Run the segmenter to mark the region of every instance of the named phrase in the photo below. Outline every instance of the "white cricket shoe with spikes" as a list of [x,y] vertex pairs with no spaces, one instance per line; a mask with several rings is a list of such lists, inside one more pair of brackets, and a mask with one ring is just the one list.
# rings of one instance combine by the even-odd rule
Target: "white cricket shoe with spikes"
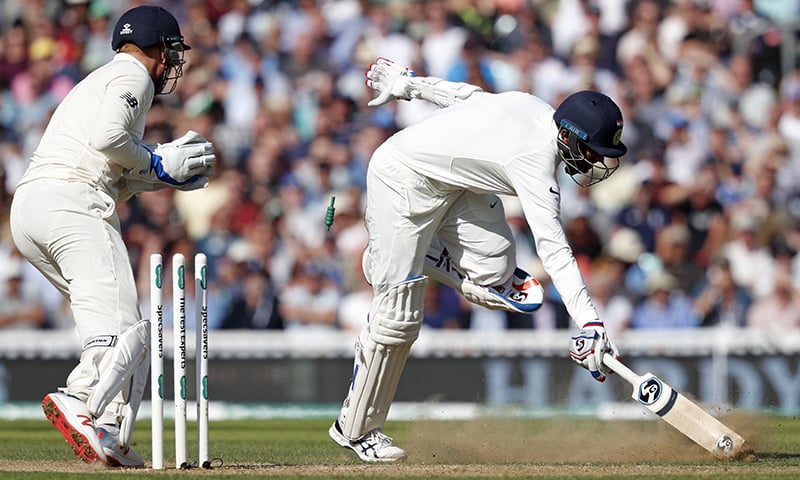
[[74,396],[61,392],[55,392],[45,396],[42,403],[42,407],[46,417],[62,434],[73,449],[74,453],[86,463],[100,462],[107,463],[107,457],[96,433],[94,420],[89,412],[85,402]]
[[369,432],[359,440],[352,441],[348,439],[343,435],[342,430],[337,419],[329,429],[329,435],[336,443],[345,448],[348,448],[354,451],[360,459],[366,462],[394,462],[402,460],[407,456],[405,450],[393,445],[391,438],[382,433],[380,429],[375,429]]
[[97,427],[96,431],[104,452],[107,458],[107,463],[111,466],[133,468],[143,468],[145,464],[144,460],[134,451],[128,446],[123,446],[119,439],[119,428],[115,425],[101,425]]

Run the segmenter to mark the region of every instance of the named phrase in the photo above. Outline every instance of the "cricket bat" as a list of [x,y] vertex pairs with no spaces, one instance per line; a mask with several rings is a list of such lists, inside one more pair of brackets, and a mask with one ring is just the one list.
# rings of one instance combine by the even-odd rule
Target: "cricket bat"
[[742,437],[650,372],[640,375],[635,373],[618,360],[609,354],[605,354],[603,360],[604,364],[633,386],[632,397],[651,411],[719,459],[732,460],[741,459],[753,453]]

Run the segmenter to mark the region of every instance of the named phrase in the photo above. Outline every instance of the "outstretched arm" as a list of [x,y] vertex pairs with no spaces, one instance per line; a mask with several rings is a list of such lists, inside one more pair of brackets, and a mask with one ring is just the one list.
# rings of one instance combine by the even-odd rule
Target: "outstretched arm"
[[369,68],[365,73],[367,86],[379,92],[379,96],[368,103],[369,106],[379,106],[395,99],[409,100],[414,99],[424,99],[443,108],[472,97],[481,95],[486,93],[479,87],[471,84],[460,82],[452,82],[434,77],[421,77],[411,70],[383,57],[379,57]]

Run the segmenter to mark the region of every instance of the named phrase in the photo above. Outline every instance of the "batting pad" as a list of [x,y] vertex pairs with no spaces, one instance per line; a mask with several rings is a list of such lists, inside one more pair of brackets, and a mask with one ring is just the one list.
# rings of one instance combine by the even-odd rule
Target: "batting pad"
[[148,357],[150,332],[150,324],[148,320],[141,320],[124,331],[117,339],[116,344],[103,360],[103,366],[98,381],[87,400],[87,406],[90,413],[96,417],[100,416],[109,404],[121,391],[126,383],[130,383],[135,372]]
[[342,428],[344,436],[352,440],[357,440],[373,429],[382,428],[384,424],[412,345],[418,336],[422,322],[424,293],[429,278],[421,276],[406,281],[393,287],[383,294],[371,317],[366,334],[360,334],[356,344],[355,362],[351,389],[345,404]]

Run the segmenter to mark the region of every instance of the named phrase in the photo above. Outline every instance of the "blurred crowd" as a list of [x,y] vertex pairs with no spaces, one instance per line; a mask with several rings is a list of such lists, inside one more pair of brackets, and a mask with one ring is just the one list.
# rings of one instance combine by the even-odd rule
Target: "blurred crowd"
[[[623,139],[630,149],[619,171],[605,182],[586,190],[562,178],[562,220],[594,300],[612,335],[629,328],[679,328],[724,325],[779,329],[800,327],[800,76],[797,54],[800,8],[795,0],[177,0],[145,2],[122,0],[5,0],[0,9],[0,328],[73,328],[70,313],[62,298],[15,252],[8,228],[9,201],[53,109],[78,80],[111,58],[110,31],[120,13],[141,3],[161,4],[178,18],[192,50],[175,94],[158,97],[149,115],[145,141],[168,141],[193,128],[215,143],[219,167],[208,189],[192,192],[161,191],[143,194],[117,206],[138,279],[144,313],[149,310],[149,254],[162,253],[168,269],[172,254],[204,252],[209,260],[209,320],[213,329],[358,329],[366,320],[372,294],[361,273],[361,256],[367,237],[363,224],[365,170],[372,151],[393,132],[433,111],[425,102],[395,102],[377,109],[365,106],[373,94],[364,84],[363,72],[377,56],[390,58],[423,74],[476,84],[489,91],[524,90],[556,106],[565,95],[584,88],[602,91],[620,103],[625,119]],[[431,328],[488,329],[573,327],[538,261],[529,228],[515,199],[503,198],[506,214],[518,240],[518,263],[547,285],[547,303],[533,315],[510,314],[472,306],[446,286],[430,285],[425,302],[425,324]],[[330,230],[323,221],[332,200],[336,210]]]

